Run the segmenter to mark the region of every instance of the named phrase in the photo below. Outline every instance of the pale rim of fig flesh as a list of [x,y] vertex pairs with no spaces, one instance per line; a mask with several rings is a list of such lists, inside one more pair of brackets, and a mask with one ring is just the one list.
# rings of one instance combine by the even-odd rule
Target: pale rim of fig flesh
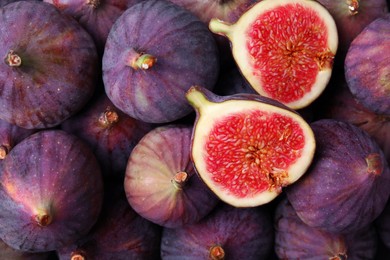
[[235,23],[231,24],[215,18],[211,19],[209,27],[212,32],[225,36],[229,39],[231,43],[233,56],[243,75],[258,94],[275,99],[293,109],[299,109],[308,106],[321,95],[328,83],[332,74],[333,62],[338,46],[338,36],[336,24],[328,10],[316,1],[308,0],[263,0],[250,7]]
[[193,130],[191,156],[197,173],[207,186],[223,201],[235,207],[253,207],[268,203],[278,196],[283,188],[297,181],[306,171],[313,159],[316,146],[314,135],[310,125],[298,114],[291,110],[255,100],[245,99],[239,100],[233,99],[216,102],[212,101],[197,87],[191,87],[186,96],[189,102],[197,112],[197,120]]

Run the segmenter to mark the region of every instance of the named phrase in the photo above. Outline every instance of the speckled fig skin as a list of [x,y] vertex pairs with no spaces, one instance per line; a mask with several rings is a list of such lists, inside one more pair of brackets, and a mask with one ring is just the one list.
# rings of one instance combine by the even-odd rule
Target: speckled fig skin
[[118,183],[110,183],[105,185],[105,195],[103,208],[98,221],[87,235],[78,241],[58,250],[57,255],[60,260],[79,259],[102,259],[106,260],[151,259],[159,259],[161,238],[161,227],[152,223],[138,215],[130,206],[127,201],[123,189],[123,185],[118,185]]
[[350,233],[346,235],[330,233],[307,225],[299,218],[287,199],[279,201],[276,209],[274,218],[275,224],[275,251],[279,259],[375,259],[378,245],[377,234],[372,224],[363,230],[356,233]]
[[192,110],[185,98],[185,93],[191,85],[198,84],[210,89],[215,85],[219,72],[218,50],[214,38],[206,25],[190,12],[170,2],[163,0],[153,0],[140,2],[126,10],[116,21],[112,27],[107,40],[103,57],[103,79],[107,95],[117,107],[132,117],[146,122],[157,123],[164,123],[171,122],[190,114]]
[[128,8],[133,5],[144,0],[70,0],[72,1],[64,0],[42,0],[45,2],[52,4],[65,13],[74,17],[91,35],[94,38],[99,54],[102,55],[107,37],[112,26],[116,19]]
[[79,113],[66,120],[61,124],[61,128],[67,132],[75,135],[84,140],[93,150],[102,167],[102,171],[105,178],[111,180],[118,180],[123,181],[125,173],[128,158],[133,148],[143,136],[155,127],[154,125],[137,120],[129,116],[116,108],[104,93],[102,93],[94,99]]
[[346,56],[344,65],[345,67],[345,75],[348,86],[354,96],[367,108],[377,114],[390,116],[390,54],[389,50],[390,42],[390,12],[387,15],[376,19],[367,26],[364,29],[352,42]]
[[303,222],[310,226],[334,233],[345,233],[355,232],[370,224],[382,211],[390,194],[390,170],[382,151],[375,141],[365,131],[350,123],[332,119],[321,119],[310,124],[314,132],[317,143],[317,147],[312,164],[304,176],[295,183],[285,189],[288,199]]
[[91,149],[79,139],[61,130],[42,130],[25,139],[16,145],[4,160],[1,166],[0,189],[0,238],[10,246],[18,250],[33,252],[42,252],[55,250],[78,239],[87,233],[95,223],[100,213],[103,197],[103,185],[100,167]]
[[124,184],[127,198],[133,209],[139,214],[145,218],[157,224],[165,227],[174,228],[195,223],[210,213],[219,201],[196,174],[190,157],[190,153],[192,126],[170,124],[158,127],[151,131],[143,137],[135,147],[129,157]]
[[161,248],[161,256],[162,260],[178,259],[196,260],[201,259],[268,259],[267,257],[271,255],[274,239],[274,231],[272,225],[272,220],[267,209],[263,207],[251,208],[236,208],[222,203],[210,214],[199,222],[192,225],[186,225],[180,228],[171,229],[167,227],[163,229]]
[[95,78],[98,68],[98,57],[95,45],[92,38],[73,18],[60,13],[53,5],[39,1],[18,1],[9,4],[0,9],[0,55],[2,59],[0,66],[0,105],[1,109],[0,118],[8,122],[24,128],[47,128],[59,125],[64,120],[81,109],[91,97],[95,89]]

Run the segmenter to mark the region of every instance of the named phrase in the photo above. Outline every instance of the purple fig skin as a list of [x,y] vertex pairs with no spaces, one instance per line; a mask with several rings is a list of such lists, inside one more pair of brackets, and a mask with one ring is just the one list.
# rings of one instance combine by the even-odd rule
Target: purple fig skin
[[377,218],[383,209],[390,194],[390,170],[382,151],[375,141],[363,130],[349,123],[332,119],[321,119],[310,124],[314,132],[317,143],[317,147],[313,162],[307,172],[295,183],[285,189],[288,199],[303,222],[310,226],[334,233],[345,233],[355,232],[365,227]]
[[128,201],[134,210],[143,217],[157,224],[165,227],[174,228],[195,223],[211,212],[217,204],[219,200],[206,186],[196,174],[190,156],[190,150],[192,127],[181,125],[167,125],[156,128],[144,136],[134,149],[129,157],[124,184],[125,189]]
[[42,130],[26,138],[15,146],[4,160],[1,166],[0,187],[0,238],[11,247],[21,251],[36,252],[53,251],[80,238],[90,230],[99,216],[103,199],[103,182],[100,167],[92,151],[86,144],[76,137],[61,130]]
[[31,253],[18,250],[15,249],[7,245],[7,244],[0,240],[0,260],[48,260],[53,258],[50,258],[54,256],[54,252],[53,252]]
[[[185,98],[185,93],[191,85],[198,84],[210,89],[215,85],[219,72],[218,50],[214,38],[206,25],[190,12],[170,2],[163,0],[153,0],[140,2],[126,10],[116,21],[112,27],[107,40],[103,57],[103,79],[107,95],[116,106],[129,115],[142,121],[153,123],[165,123],[172,122],[189,114],[192,110]],[[145,61],[141,60],[145,57]]]
[[[95,77],[98,70],[98,57],[95,45],[91,37],[73,18],[60,13],[53,5],[39,1],[19,1],[8,4],[0,9],[0,21],[2,25],[0,31],[0,53],[4,60],[0,64],[0,95],[1,119],[24,128],[35,129],[42,129],[56,126],[82,108],[92,96],[95,89]],[[15,28],[10,34],[10,28]],[[23,12],[23,19],[20,17]]]
[[129,116],[116,108],[103,92],[90,103],[79,113],[64,121],[61,125],[61,129],[77,136],[83,140],[91,147],[100,163],[102,168],[103,175],[106,179],[123,181],[125,173],[128,158],[133,148],[143,136],[155,127],[154,125],[137,120]]
[[85,259],[121,260],[136,259],[159,259],[161,239],[161,227],[152,223],[138,215],[130,206],[127,201],[122,184],[119,188],[117,183],[111,183],[105,186],[105,196],[103,208],[98,221],[87,235],[78,241],[61,249],[57,250],[57,255],[60,260],[65,260],[74,259],[71,257],[81,256]]
[[348,86],[354,96],[367,108],[377,114],[390,116],[390,54],[389,50],[390,42],[390,12],[385,16],[378,18],[365,27],[365,28],[352,42],[345,58],[345,75]]
[[377,234],[372,224],[362,231],[345,235],[331,233],[306,225],[298,216],[287,199],[283,199],[277,206],[275,213],[275,251],[279,259],[374,259],[376,254],[378,245]]
[[[271,254],[274,238],[274,231],[272,225],[272,220],[264,207],[246,208],[236,208],[222,203],[211,212],[208,216],[197,223],[173,229],[169,228],[164,228],[162,233],[161,256],[162,260],[177,259],[197,260],[200,259],[267,259]],[[213,256],[209,253],[214,248],[218,255]]]
[[86,1],[80,0],[42,0],[45,2],[52,4],[57,8],[63,12],[74,17],[85,29],[93,37],[100,55],[102,55],[107,37],[112,26],[118,17],[126,10],[133,5],[144,0],[90,0]]

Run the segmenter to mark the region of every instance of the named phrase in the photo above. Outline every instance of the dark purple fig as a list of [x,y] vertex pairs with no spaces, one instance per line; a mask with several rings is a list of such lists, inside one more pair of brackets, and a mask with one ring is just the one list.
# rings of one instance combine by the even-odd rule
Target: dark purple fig
[[386,205],[384,209],[379,216],[375,221],[375,224],[377,228],[379,236],[381,240],[381,241],[386,248],[390,250],[390,200],[389,200]]
[[36,132],[36,130],[32,129],[27,129],[19,127],[16,125],[11,124],[6,121],[0,119],[0,160],[3,160],[14,146],[25,138],[32,134]]
[[205,24],[190,12],[170,2],[163,0],[153,0],[140,2],[126,10],[115,22],[108,36],[103,57],[103,78],[106,92],[114,105],[132,117],[146,122],[157,123],[171,122],[190,114],[192,110],[185,98],[185,93],[193,84],[199,84],[210,89],[214,87],[219,73],[218,50],[213,36]]
[[209,215],[197,223],[173,229],[171,228],[163,228],[161,248],[161,257],[163,260],[176,259],[185,259],[189,260],[208,259],[214,260],[231,259],[266,259],[271,253],[274,240],[274,232],[271,219],[266,208],[262,207],[248,208],[238,208],[222,203],[217,206]]
[[[19,1],[21,0],[0,0],[0,8],[3,7],[8,4]],[[23,0],[25,1],[27,0]],[[41,0],[37,0],[39,1]]]
[[275,251],[279,259],[332,259],[336,260],[347,259],[374,259],[377,250],[378,244],[377,234],[373,224],[361,231],[344,235],[331,233],[306,225],[298,216],[287,199],[283,199],[277,206],[275,214]]
[[281,193],[283,188],[297,181],[305,172],[308,168],[314,155],[315,147],[314,135],[308,123],[297,113],[275,100],[255,94],[244,93],[227,96],[219,96],[200,87],[194,86],[187,93],[187,99],[194,108],[197,115],[192,136],[191,157],[198,174],[206,184],[220,199],[229,204],[238,207],[254,207],[270,202]]
[[95,88],[95,76],[97,72],[98,57],[95,45],[91,37],[74,19],[59,12],[53,5],[39,1],[18,1],[9,4],[0,9],[0,54],[2,58],[0,65],[0,105],[1,109],[0,118],[10,123],[26,128],[46,128],[58,125],[67,118],[79,111],[91,97]]
[[79,113],[64,121],[61,125],[62,129],[79,137],[85,141],[93,150],[102,167],[103,174],[106,178],[123,180],[125,173],[128,158],[132,150],[141,138],[155,126],[132,118],[115,107],[105,94],[103,93],[90,103]]
[[157,128],[145,135],[132,151],[128,161],[124,185],[128,201],[134,210],[143,217],[159,225],[172,228],[195,223],[207,215],[216,205],[219,201],[199,178],[196,174],[191,161],[190,154],[191,139],[192,127],[188,126],[174,125],[166,125]]
[[0,238],[11,247],[21,251],[40,252],[55,250],[78,239],[89,231],[96,221],[101,209],[103,198],[103,183],[99,165],[91,149],[79,139],[61,130],[42,130],[26,138],[15,146],[4,160],[1,166],[0,185]]
[[57,254],[60,260],[75,260],[92,259],[117,260],[142,259],[146,260],[159,259],[161,239],[161,227],[152,223],[138,215],[130,206],[127,201],[121,184],[119,188],[117,184],[109,183],[105,189],[105,197],[102,211],[97,222],[91,230],[86,236],[74,243],[58,250]]
[[367,108],[377,114],[390,116],[390,53],[389,49],[390,43],[390,12],[385,16],[378,18],[365,27],[363,31],[354,39],[349,48],[345,60],[345,75],[348,86],[354,96]]
[[7,244],[0,240],[0,260],[48,260],[53,259],[54,253],[55,252],[47,252],[35,253],[25,252],[18,250],[15,249],[7,245]]
[[387,13],[388,8],[386,0],[372,0],[368,1],[356,0],[341,0],[337,1],[331,0],[315,0],[325,6],[335,20],[337,26],[339,39],[339,53],[340,61],[344,61],[345,54],[348,49],[351,42],[368,24],[377,18]]
[[42,0],[51,4],[52,4],[65,13],[74,17],[86,30],[94,38],[98,51],[102,55],[107,37],[112,26],[118,17],[129,7],[143,0],[88,0],[84,1],[78,0]]
[[311,123],[317,143],[317,147],[313,162],[305,175],[292,185],[288,187],[285,191],[290,202],[300,218],[307,225],[334,233],[345,233],[355,232],[369,225],[382,211],[390,194],[390,170],[382,151],[375,141],[366,132],[354,125],[349,123],[332,119],[322,119]]

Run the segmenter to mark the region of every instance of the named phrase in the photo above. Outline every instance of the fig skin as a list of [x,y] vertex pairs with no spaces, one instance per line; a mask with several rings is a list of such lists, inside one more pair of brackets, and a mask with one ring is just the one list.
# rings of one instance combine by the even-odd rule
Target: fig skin
[[35,253],[25,252],[18,250],[15,249],[9,246],[1,240],[0,241],[0,260],[48,260],[53,259],[54,255],[54,252],[49,252]]
[[180,125],[175,125],[171,124],[158,127],[151,131],[142,138],[133,150],[129,158],[126,170],[124,185],[128,201],[134,210],[143,217],[159,225],[166,227],[174,228],[195,223],[210,213],[212,209],[216,206],[219,200],[207,187],[196,174],[190,157],[190,153],[192,126]]
[[93,150],[101,166],[103,175],[106,179],[123,181],[125,174],[128,157],[134,147],[144,135],[155,127],[153,124],[146,123],[142,121],[134,119],[116,108],[108,98],[105,93],[102,93],[96,97],[79,113],[64,121],[61,125],[61,129],[77,136],[86,142]]
[[385,206],[390,194],[390,170],[382,151],[375,141],[363,130],[349,123],[332,119],[321,119],[310,124],[314,132],[317,143],[317,147],[313,162],[305,175],[296,182],[285,189],[288,199],[298,215],[307,225],[333,233],[340,233],[344,234],[357,231],[365,227],[377,218]]
[[387,15],[376,19],[364,28],[362,32],[354,39],[349,48],[345,60],[345,75],[348,86],[354,96],[367,108],[377,114],[381,115],[390,116],[390,53],[388,49],[390,45],[390,12]]
[[0,238],[11,247],[21,251],[36,252],[53,251],[80,238],[89,231],[99,216],[103,199],[103,182],[99,164],[90,148],[78,138],[61,130],[41,130],[25,139],[16,145],[4,160],[1,166],[0,187]]
[[126,10],[133,5],[144,0],[90,0],[86,1],[76,0],[43,0],[43,1],[54,5],[58,9],[65,13],[74,17],[93,38],[96,44],[99,55],[103,55],[104,48],[107,37],[112,26],[118,17]]
[[153,0],[140,2],[126,10],[116,21],[112,27],[107,40],[103,57],[103,79],[106,92],[111,101],[120,109],[132,117],[149,123],[165,123],[172,122],[190,114],[192,110],[185,98],[185,93],[192,84],[200,84],[209,89],[214,88],[219,72],[218,49],[212,35],[205,24],[194,15],[181,7],[164,0]]
[[306,225],[298,216],[287,199],[283,199],[277,206],[274,217],[275,225],[275,251],[279,259],[375,259],[378,246],[377,234],[373,225],[370,224],[368,227],[361,231],[344,235],[331,233]]
[[[24,128],[35,129],[42,129],[56,126],[66,119],[80,110],[93,95],[95,88],[95,79],[98,69],[98,57],[95,45],[90,35],[71,17],[60,13],[53,5],[39,1],[18,1],[6,5],[0,9],[0,23],[2,24],[0,32],[0,51],[3,61],[0,65],[0,93],[1,119]],[[9,33],[10,28],[14,28],[13,33]],[[23,12],[23,19],[19,16]]]
[[[233,207],[222,202],[207,216],[197,223],[177,228],[163,228],[161,248],[161,257],[163,260],[176,259],[195,259],[267,259],[271,254],[274,241],[274,231],[272,225],[272,221],[268,209],[263,207],[247,208],[239,208]],[[215,250],[218,254],[213,256],[209,254],[213,248],[220,250]]]
[[159,259],[161,239],[161,227],[143,218],[134,211],[128,203],[123,189],[123,185],[116,182],[105,182],[105,196],[102,211],[97,222],[88,234],[78,241],[61,249],[57,250],[57,255],[60,260],[67,260],[75,258],[79,256],[85,259],[123,260],[132,259]]

